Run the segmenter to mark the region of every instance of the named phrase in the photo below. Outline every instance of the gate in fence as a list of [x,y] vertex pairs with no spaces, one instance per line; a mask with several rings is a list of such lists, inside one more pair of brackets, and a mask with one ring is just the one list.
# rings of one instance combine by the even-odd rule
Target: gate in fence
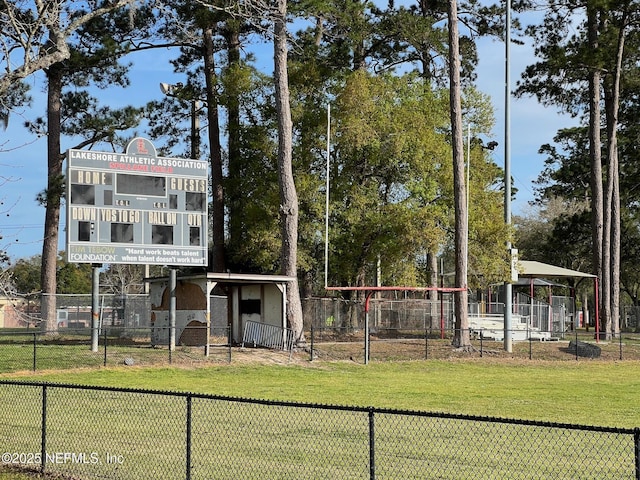
[[258,346],[278,350],[286,350],[292,353],[294,344],[294,335],[293,330],[269,324],[252,321],[246,321],[243,334],[242,346]]

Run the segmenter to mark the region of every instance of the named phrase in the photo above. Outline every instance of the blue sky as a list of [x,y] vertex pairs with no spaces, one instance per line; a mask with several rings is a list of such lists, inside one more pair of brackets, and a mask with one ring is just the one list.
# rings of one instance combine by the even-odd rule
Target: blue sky
[[[41,75],[30,78],[34,103],[30,110],[19,111],[11,117],[6,131],[0,130],[0,178],[2,207],[0,221],[0,248],[5,249],[12,259],[27,257],[41,253],[45,209],[37,204],[36,196],[46,186],[46,138],[33,139],[23,126],[25,121],[45,114],[46,106]],[[534,98],[511,99],[511,171],[518,193],[512,204],[513,215],[526,213],[528,203],[533,197],[533,182],[543,169],[544,158],[536,152],[542,144],[551,142],[558,129],[576,124],[576,120],[559,114],[555,110],[541,106]],[[175,83],[184,79],[172,72],[167,51],[165,60],[155,52],[134,57],[135,68],[131,76],[132,87],[126,90],[114,88],[100,92],[101,100],[115,107],[130,104],[143,104],[148,101],[162,99],[159,82]],[[496,118],[493,139],[500,143],[493,153],[495,163],[504,168],[505,48],[503,42],[483,38],[479,43],[478,89],[492,97]],[[524,68],[534,60],[532,47],[528,45],[511,45],[511,83],[512,89]],[[60,250],[65,249],[64,215],[61,220]],[[270,60],[272,50],[267,46],[262,61]],[[75,146],[63,143],[63,150]]]

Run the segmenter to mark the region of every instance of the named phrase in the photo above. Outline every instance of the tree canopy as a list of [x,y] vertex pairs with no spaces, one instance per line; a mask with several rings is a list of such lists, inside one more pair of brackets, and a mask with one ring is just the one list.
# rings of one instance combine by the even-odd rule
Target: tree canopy
[[[508,264],[503,247],[510,234],[502,220],[503,173],[481,141],[489,135],[494,119],[489,99],[473,87],[477,54],[474,41],[477,35],[500,34],[500,7],[467,2],[459,5],[459,54],[449,54],[452,32],[446,4],[418,2],[409,7],[363,1],[250,3],[162,1],[74,2],[54,1],[57,23],[35,26],[40,13],[27,2],[4,2],[0,13],[7,38],[5,59],[24,52],[25,66],[6,70],[0,80],[8,84],[3,108],[7,111],[27,101],[28,91],[19,81],[37,69],[45,70],[50,104],[47,112],[37,112],[31,124],[34,135],[46,131],[49,138],[49,180],[41,199],[49,212],[47,241],[55,241],[63,189],[61,137],[76,138],[79,148],[107,145],[118,151],[133,133],[147,135],[164,155],[196,155],[211,160],[212,263],[216,270],[297,274],[304,294],[323,294],[325,195],[329,184],[329,282],[334,285],[431,285],[423,259],[451,254],[463,215],[454,204],[469,194],[468,236],[469,286],[479,286],[505,278]],[[175,73],[185,77],[178,94],[143,105],[128,100],[122,105],[102,104],[100,89],[120,86],[125,93],[132,83],[126,72],[140,49],[173,49]],[[458,95],[471,136],[466,155],[460,147],[462,115],[453,129],[450,93],[452,70],[460,74]],[[50,246],[43,254],[43,291],[53,290],[52,282],[55,260]],[[253,44],[271,44],[274,70],[259,68]],[[18,35],[18,15],[36,46],[31,50]],[[467,170],[468,185],[459,167]]]

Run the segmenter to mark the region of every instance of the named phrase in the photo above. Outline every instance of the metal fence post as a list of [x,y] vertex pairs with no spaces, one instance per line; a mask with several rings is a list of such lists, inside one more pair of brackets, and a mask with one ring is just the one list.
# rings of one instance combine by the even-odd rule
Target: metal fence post
[[192,427],[192,397],[193,396],[189,395],[185,398],[187,402],[186,407],[186,477],[185,475],[186,480],[191,480],[191,449]]
[[[177,301],[176,297],[177,281],[177,271],[176,267],[170,267],[169,292],[169,321],[170,325],[169,348],[170,351],[175,350],[176,344],[176,329]],[[170,364],[171,362],[171,354],[170,356]]]
[[368,411],[369,429],[369,464],[370,480],[375,480],[375,431],[374,412],[374,408],[370,407]]
[[529,360],[532,360],[532,337],[530,332],[529,335]]
[[92,264],[92,279],[91,324],[90,322],[91,330],[91,352],[98,353],[99,329],[100,310],[99,301],[99,280],[101,264]]
[[483,355],[483,339],[484,335],[483,328],[481,328],[480,331],[480,356],[482,359]]
[[622,332],[621,329],[618,333],[619,337],[619,358],[622,362],[623,358],[623,353],[622,336]]
[[36,370],[36,356],[37,342],[36,333],[33,333],[33,368],[32,366],[34,373]]
[[425,329],[425,360],[429,359],[428,358],[428,341],[429,333],[430,329]]
[[43,475],[45,471],[46,461],[46,428],[47,406],[47,386],[46,384],[42,386],[42,403],[41,426],[41,463],[40,470]]
[[107,330],[106,326],[103,326],[104,332],[104,353],[103,366],[107,367]]
[[635,479],[640,480],[640,428],[634,428],[634,442],[635,464]]
[[365,307],[365,316],[364,339],[364,364],[368,366],[370,354],[369,331],[369,312],[367,307]]

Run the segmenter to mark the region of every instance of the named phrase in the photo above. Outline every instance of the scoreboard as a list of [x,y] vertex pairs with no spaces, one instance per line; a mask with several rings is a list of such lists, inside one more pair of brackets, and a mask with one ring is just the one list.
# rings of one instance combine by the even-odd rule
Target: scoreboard
[[127,145],[125,154],[71,149],[67,152],[67,259],[73,263],[108,263],[149,264],[175,266],[207,266],[207,249],[208,163],[200,160],[158,157],[153,143],[143,138],[136,138]]

